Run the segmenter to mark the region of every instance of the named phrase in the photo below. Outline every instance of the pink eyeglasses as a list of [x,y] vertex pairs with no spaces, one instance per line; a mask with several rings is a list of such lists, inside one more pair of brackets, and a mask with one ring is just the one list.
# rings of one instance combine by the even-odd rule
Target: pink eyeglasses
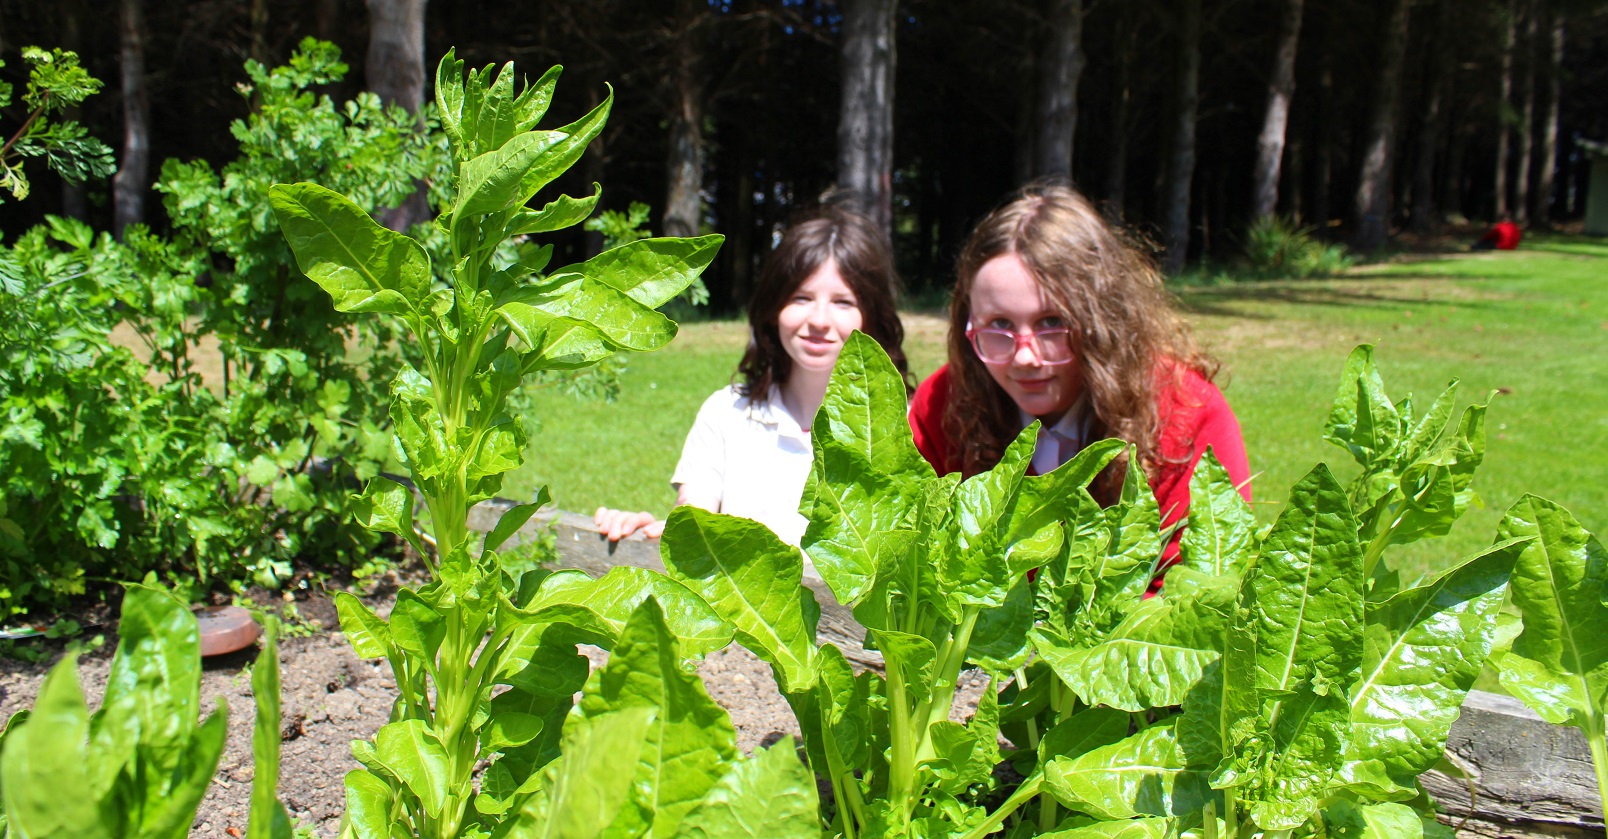
[[980,359],[986,363],[995,364],[1010,364],[1023,345],[1031,347],[1042,365],[1057,365],[1072,362],[1075,356],[1071,346],[1070,336],[1071,330],[1065,327],[1057,327],[1034,330],[1026,335],[1012,330],[992,328],[977,328],[968,324],[965,334]]

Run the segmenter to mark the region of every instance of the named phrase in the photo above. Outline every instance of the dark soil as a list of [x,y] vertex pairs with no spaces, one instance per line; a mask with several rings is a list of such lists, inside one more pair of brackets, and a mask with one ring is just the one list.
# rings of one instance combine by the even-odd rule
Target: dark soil
[[[296,609],[305,622],[281,643],[283,741],[279,793],[294,822],[324,837],[336,837],[344,807],[344,775],[360,766],[350,755],[350,741],[369,738],[387,721],[396,687],[386,662],[359,660],[337,629],[338,620],[327,596],[303,592]],[[198,811],[191,837],[227,837],[244,835],[253,773],[251,742],[254,707],[248,668],[258,651],[251,649],[206,660],[202,682],[202,706],[206,713],[226,701],[229,711],[229,738],[213,785]],[[712,697],[730,712],[744,752],[789,734],[798,737],[797,721],[775,687],[769,666],[736,645],[710,656],[699,668]],[[50,666],[0,658],[0,720],[31,705]],[[108,637],[104,648],[80,658],[80,678],[91,708],[97,707],[104,690],[116,638]],[[953,717],[960,721],[974,711],[984,683],[980,673],[965,674]],[[366,600],[379,614],[389,614],[395,584],[382,586],[388,593]],[[604,650],[583,650],[597,667],[607,660]]]

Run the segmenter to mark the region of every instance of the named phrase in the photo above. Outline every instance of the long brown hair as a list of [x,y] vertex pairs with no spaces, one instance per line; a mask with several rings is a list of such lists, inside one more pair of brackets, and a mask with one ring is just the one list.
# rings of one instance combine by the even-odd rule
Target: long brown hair
[[752,399],[764,399],[771,386],[785,384],[793,363],[781,343],[777,323],[780,312],[800,285],[830,260],[854,294],[862,317],[861,330],[882,345],[910,389],[908,365],[902,346],[904,331],[896,308],[897,278],[890,250],[870,219],[839,206],[826,206],[788,228],[778,246],[766,257],[748,308],[750,339],[737,371],[742,379],[737,391]]
[[[1017,256],[1064,319],[1073,326],[1073,344],[1093,415],[1090,440],[1114,436],[1134,444],[1145,472],[1152,476],[1160,464],[1157,390],[1167,375],[1179,375],[1186,366],[1211,380],[1219,365],[1197,348],[1186,324],[1178,315],[1155,264],[1102,219],[1090,202],[1069,186],[1043,184],[1027,187],[977,225],[960,256],[950,310],[948,353],[952,389],[942,429],[957,446],[960,470],[970,474],[991,468],[1020,429],[1018,408],[976,356],[964,333],[970,318],[970,295],[978,272],[990,259],[1009,254]],[[1119,491],[1122,469],[1108,469],[1091,488],[1098,499],[1110,503]]]

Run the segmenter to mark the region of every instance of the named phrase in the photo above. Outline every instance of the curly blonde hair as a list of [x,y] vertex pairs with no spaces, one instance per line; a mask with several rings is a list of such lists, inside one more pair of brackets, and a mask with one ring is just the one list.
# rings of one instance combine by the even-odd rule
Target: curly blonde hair
[[[1153,477],[1160,464],[1157,394],[1168,378],[1191,369],[1210,381],[1220,365],[1197,347],[1185,322],[1181,319],[1153,261],[1106,223],[1088,200],[1067,185],[1043,184],[1028,186],[977,224],[960,257],[950,309],[948,350],[951,390],[942,429],[956,445],[960,462],[947,465],[969,474],[992,468],[1019,431],[1017,407],[976,356],[965,334],[970,317],[971,292],[980,268],[995,257],[1014,254],[1042,288],[1047,298],[1072,327],[1072,340],[1092,414],[1091,440],[1115,436],[1134,444],[1146,474]],[[1110,468],[1090,488],[1097,499],[1109,504],[1119,494],[1123,468]]]

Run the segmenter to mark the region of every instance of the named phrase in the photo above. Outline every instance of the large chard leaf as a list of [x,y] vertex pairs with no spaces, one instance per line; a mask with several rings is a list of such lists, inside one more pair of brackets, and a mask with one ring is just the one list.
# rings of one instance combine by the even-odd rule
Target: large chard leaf
[[1528,542],[1511,540],[1496,546],[1427,583],[1368,606],[1361,677],[1351,692],[1352,722],[1351,760],[1378,760],[1398,785],[1411,788],[1416,777],[1440,761],[1451,725],[1458,718],[1460,706],[1490,653],[1510,572]]
[[408,237],[381,227],[352,201],[315,183],[271,186],[269,193],[270,203],[303,272],[332,296],[336,309],[343,312],[373,312],[405,315],[420,309],[432,283],[430,261],[422,246]]
[[1500,663],[1502,685],[1550,723],[1599,728],[1608,702],[1608,607],[1602,600],[1608,581],[1608,550],[1565,509],[1535,495],[1526,495],[1517,502],[1498,526],[1498,540],[1529,539],[1516,561],[1511,580],[1513,599],[1523,616],[1523,629]]
[[461,168],[457,202],[453,209],[454,221],[460,221],[469,216],[503,211],[522,204],[531,196],[523,194],[522,183],[527,171],[552,147],[569,138],[559,131],[530,131],[518,135],[489,151],[464,163]]
[[634,300],[624,292],[597,280],[573,274],[562,274],[551,277],[539,284],[523,287],[510,295],[497,311],[512,326],[525,342],[535,348],[543,342],[534,336],[542,335],[555,322],[583,323],[615,349],[638,351],[654,351],[666,345],[678,334],[675,323],[659,312]]
[[501,839],[597,839],[627,808],[636,774],[620,770],[620,756],[638,753],[644,748],[647,731],[654,718],[654,709],[646,707],[626,708],[602,718],[576,718],[564,727],[563,757],[546,768],[539,793],[530,797],[515,817],[505,824]]
[[1187,568],[1209,576],[1227,576],[1239,574],[1254,553],[1254,514],[1213,452],[1209,449],[1197,463],[1190,482],[1190,503],[1187,525],[1180,539],[1180,561],[1177,567]]
[[733,625],[739,642],[778,669],[784,694],[809,688],[815,681],[815,622],[820,612],[810,591],[802,587],[802,558],[798,549],[781,541],[767,527],[752,520],[684,506],[674,510],[667,521],[660,545],[669,574],[705,599]]
[[1065,806],[1107,820],[1173,816],[1199,812],[1216,795],[1207,784],[1203,773],[1187,769],[1171,723],[1156,724],[1112,745],[1096,748],[1073,758],[1058,757],[1044,764],[1044,788]]
[[1325,810],[1325,820],[1330,835],[1336,839],[1453,839],[1454,831],[1428,816],[1423,816],[1405,804],[1393,803],[1362,805],[1349,801],[1341,801]]
[[1238,787],[1257,824],[1267,830],[1296,828],[1310,817],[1338,767],[1350,726],[1350,706],[1344,693],[1357,678],[1362,659],[1363,593],[1362,554],[1356,522],[1343,491],[1324,465],[1319,465],[1293,487],[1289,505],[1273,526],[1256,561],[1243,581],[1235,625],[1230,627],[1223,661],[1220,730],[1226,756],[1211,783],[1218,788]]
[[[69,654],[53,667],[42,686],[30,718],[14,731],[9,731],[0,760],[0,785],[10,830],[22,836],[118,839],[120,825],[102,797],[107,789],[93,785],[90,776],[92,768],[86,746],[89,725],[88,713],[77,677],[75,655]],[[77,794],[63,795],[69,789]]]
[[799,509],[810,520],[801,544],[840,602],[853,606],[872,590],[896,546],[886,540],[886,534],[914,526],[909,520],[916,485],[935,476],[932,469],[916,449],[906,416],[905,384],[885,352],[872,338],[857,332],[843,345],[812,433],[814,460]]
[[1100,643],[1084,648],[1056,645],[1041,646],[1040,653],[1066,685],[1089,705],[1104,705],[1132,712],[1182,704],[1207,667],[1220,658],[1227,624],[1233,611],[1234,589],[1220,585],[1200,588],[1190,597],[1153,598],[1138,605]]
[[227,710],[223,705],[198,726],[200,667],[198,623],[183,602],[155,586],[132,585],[124,598],[119,644],[113,660],[102,708],[90,716],[76,677],[76,658],[69,654],[48,675],[33,713],[7,737],[0,758],[0,793],[4,798],[11,832],[20,836],[179,839],[186,836],[222,753],[227,730]]
[[753,758],[737,763],[684,819],[677,834],[688,839],[817,839],[820,835],[817,812],[818,800],[814,776],[797,760],[791,738],[784,738],[770,748],[758,750]]
[[996,467],[961,482],[953,496],[953,512],[944,535],[947,547],[936,570],[950,620],[958,620],[958,606],[962,604],[990,608],[1002,606],[1015,578],[1008,560],[1010,515],[1020,492],[1022,482],[1031,461],[1038,430],[1037,422],[1029,425],[1011,442]]
[[645,709],[654,713],[635,761],[635,780],[626,801],[607,832],[625,836],[645,835],[672,836],[678,824],[726,774],[726,765],[737,757],[735,731],[728,716],[708,695],[698,674],[682,669],[681,654],[655,599],[645,600],[626,625],[608,663],[593,679],[576,710],[580,717],[603,720],[626,709]]
[[577,274],[617,290],[644,307],[656,309],[685,291],[713,260],[725,238],[718,234],[689,238],[651,238],[634,241],[606,250],[583,263],[554,270],[553,275]]
[[1030,537],[1052,523],[1078,518],[1080,498],[1087,497],[1086,488],[1111,462],[1121,455],[1125,447],[1120,440],[1109,439],[1092,442],[1073,457],[1045,476],[1028,475],[1022,478],[1018,497],[1012,503],[1007,528],[1007,539],[1012,542]]
[[679,640],[682,654],[700,658],[728,646],[733,638],[732,626],[721,619],[704,599],[673,579],[648,569],[618,565],[597,579],[577,570],[560,571],[545,578],[523,609],[506,602],[498,614],[510,637],[505,669],[518,669],[529,656],[549,626],[562,623],[583,634],[581,640],[610,649],[634,611],[650,596],[658,602],[667,625]]

